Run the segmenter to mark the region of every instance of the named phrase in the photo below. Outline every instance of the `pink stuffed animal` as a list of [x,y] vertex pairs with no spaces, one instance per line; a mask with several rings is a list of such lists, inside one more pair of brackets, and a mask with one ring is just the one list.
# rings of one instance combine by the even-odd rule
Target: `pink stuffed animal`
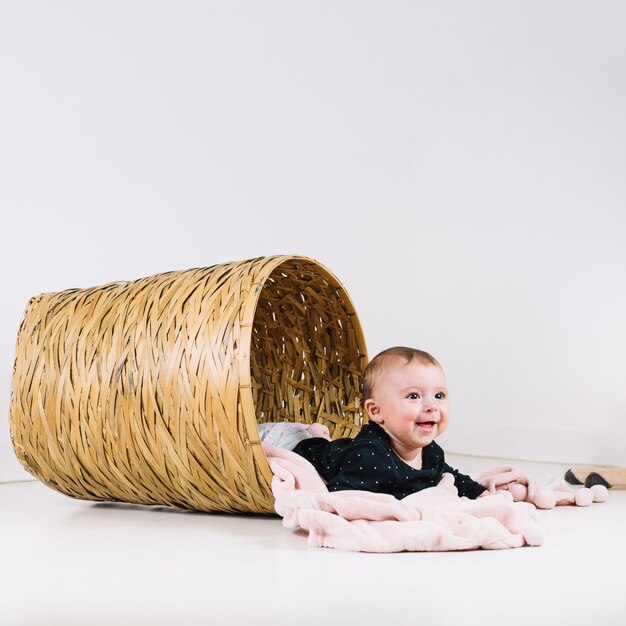
[[530,502],[540,509],[551,509],[556,506],[565,505],[588,506],[594,502],[604,502],[608,497],[608,491],[604,485],[594,485],[589,488],[584,487],[575,490],[563,481],[556,481],[547,486],[541,484],[521,471],[509,466],[504,466],[486,472],[472,475],[472,478],[484,486],[492,493],[507,491],[511,494],[514,501],[521,501]]

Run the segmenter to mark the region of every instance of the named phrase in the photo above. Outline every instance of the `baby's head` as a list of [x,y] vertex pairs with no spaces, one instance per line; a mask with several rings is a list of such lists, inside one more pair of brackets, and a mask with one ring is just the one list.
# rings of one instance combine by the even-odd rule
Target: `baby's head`
[[381,374],[393,366],[404,365],[408,364],[414,361],[424,366],[434,366],[442,369],[438,361],[431,355],[424,351],[408,347],[401,347],[399,346],[386,349],[374,357],[368,364],[365,370],[363,378],[363,389],[365,401],[374,397],[374,388]]
[[393,347],[382,352],[372,359],[366,368],[363,381],[365,408],[371,420],[379,424],[391,438],[392,446],[398,455],[405,460],[413,459],[421,453],[421,448],[430,443],[446,429],[449,417],[447,388],[444,374],[439,362],[427,352],[411,348],[401,347]]

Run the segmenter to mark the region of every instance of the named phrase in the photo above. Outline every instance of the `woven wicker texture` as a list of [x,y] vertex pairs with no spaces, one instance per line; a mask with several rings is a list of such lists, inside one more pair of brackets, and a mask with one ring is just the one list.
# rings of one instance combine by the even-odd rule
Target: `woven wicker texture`
[[10,426],[15,453],[27,470],[52,488],[79,499],[156,504],[211,511],[273,512],[269,465],[260,444],[257,422],[271,421],[323,422],[335,437],[355,435],[363,420],[360,383],[367,356],[361,328],[350,298],[336,277],[314,260],[296,256],[278,256],[157,275],[138,280],[39,295],[29,301],[18,334],[10,403]]

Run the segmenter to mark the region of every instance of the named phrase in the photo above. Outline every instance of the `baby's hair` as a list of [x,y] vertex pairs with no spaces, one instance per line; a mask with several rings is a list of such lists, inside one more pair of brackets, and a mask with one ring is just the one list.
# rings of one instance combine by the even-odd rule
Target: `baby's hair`
[[441,367],[438,361],[431,355],[424,351],[408,347],[396,346],[387,349],[379,353],[369,362],[364,371],[363,382],[364,401],[372,397],[375,382],[384,368],[402,359],[407,364],[414,360],[416,360],[425,365],[432,365]]

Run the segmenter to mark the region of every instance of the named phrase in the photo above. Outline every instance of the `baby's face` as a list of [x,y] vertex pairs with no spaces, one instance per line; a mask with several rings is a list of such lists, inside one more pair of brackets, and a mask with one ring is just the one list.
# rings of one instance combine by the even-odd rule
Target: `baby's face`
[[390,436],[393,448],[404,459],[411,458],[423,447],[429,444],[446,429],[449,419],[448,394],[444,374],[440,367],[433,365],[425,365],[417,361],[412,361],[406,364],[398,363],[387,367],[380,375],[374,384],[373,397],[366,402],[366,408],[371,418],[380,424]]

